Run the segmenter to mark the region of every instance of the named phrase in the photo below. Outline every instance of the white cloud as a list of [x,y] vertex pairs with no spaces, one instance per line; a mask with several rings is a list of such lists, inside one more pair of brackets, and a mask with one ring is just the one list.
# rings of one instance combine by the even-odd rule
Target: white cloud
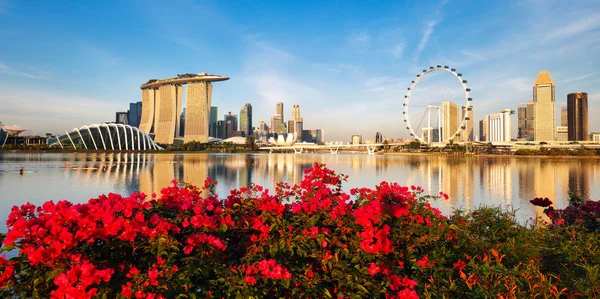
[[585,80],[599,75],[600,73],[600,72],[595,72],[591,73],[584,75],[570,78],[562,82],[567,83],[571,83]]
[[[589,16],[577,20],[564,27],[562,27],[556,30],[551,30],[547,35],[545,39],[547,41],[555,40],[560,39],[569,38],[579,34],[587,32],[595,29],[600,28],[600,14],[597,14]],[[569,19],[567,20],[570,22],[573,20]]]
[[46,77],[40,74],[31,73],[29,72],[19,71],[12,68],[4,62],[0,60],[0,74],[4,74],[6,75],[20,77],[34,79],[43,79],[43,80],[47,79]]

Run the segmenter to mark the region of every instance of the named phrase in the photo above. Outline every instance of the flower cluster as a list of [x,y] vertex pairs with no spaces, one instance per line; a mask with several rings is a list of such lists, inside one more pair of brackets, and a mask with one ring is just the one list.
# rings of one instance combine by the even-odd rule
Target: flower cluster
[[543,198],[539,197],[531,200],[530,201],[533,205],[543,207],[548,207],[552,205],[554,203],[548,198]]

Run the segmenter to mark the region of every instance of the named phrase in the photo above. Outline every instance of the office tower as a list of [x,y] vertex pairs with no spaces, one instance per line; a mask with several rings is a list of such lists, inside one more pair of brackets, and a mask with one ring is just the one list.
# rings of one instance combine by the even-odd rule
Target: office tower
[[534,100],[531,100],[527,102],[526,116],[526,134],[525,138],[529,141],[533,141],[534,140],[535,132],[534,128],[535,124],[535,105],[533,101]]
[[281,117],[282,124],[284,121],[284,109],[283,102],[279,102],[277,103],[276,114],[279,114]]
[[357,145],[362,144],[362,135],[352,135],[352,143],[353,145]]
[[116,116],[115,123],[124,124],[124,125],[128,125],[128,121],[129,115],[128,117],[129,113],[127,112],[116,112]]
[[488,118],[487,116],[482,120],[480,121],[479,126],[479,132],[480,136],[479,141],[486,142],[490,141],[488,139],[489,127]]
[[[180,120],[180,114],[182,103],[182,95],[183,89],[181,85],[175,84],[166,84],[159,87],[155,94],[156,98],[155,104],[154,123],[154,139],[156,143],[163,144],[173,144],[174,139],[179,132]],[[190,98],[189,95],[192,83],[188,85],[188,102]],[[192,120],[193,118],[186,116],[186,119]],[[189,112],[189,107],[187,111]]]
[[567,106],[561,106],[561,107],[560,126],[567,127],[568,125],[568,110]]
[[218,107],[216,106],[211,106],[210,108],[209,127],[209,137],[217,137],[218,128],[217,124],[218,118]]
[[517,138],[520,139],[524,139],[526,135],[526,115],[527,105],[519,105],[518,108],[517,119],[518,117],[518,125]]
[[500,113],[488,115],[486,116],[488,131],[486,134],[486,141],[493,142],[511,142],[511,129],[512,131],[511,122],[511,115],[512,113],[510,109],[503,109]]
[[295,104],[297,105],[293,105],[292,118],[295,119],[299,119],[301,118],[300,113],[300,105]]
[[181,137],[185,136],[185,120],[186,108],[183,108],[183,110],[180,116],[180,131],[178,136]]
[[293,120],[288,120],[287,125],[287,131],[288,135],[290,133],[295,133],[295,120],[291,119]]
[[465,118],[465,126],[461,131],[461,141],[464,142],[473,141],[473,133],[474,129],[473,127],[474,123],[473,118],[473,107],[471,106],[462,106],[462,116],[461,120]]
[[375,141],[375,143],[382,143],[383,141],[383,137],[381,133],[382,132],[376,132]]
[[246,103],[240,112],[240,131],[244,132],[245,136],[249,136],[252,135],[252,106],[250,103]]
[[142,101],[134,103],[130,103],[129,114],[128,119],[129,125],[138,128],[140,123],[142,111]]
[[276,114],[272,116],[271,120],[271,124],[270,133],[273,134],[283,134],[287,131],[286,130],[285,126],[282,120],[282,115],[278,114]]
[[442,138],[445,142],[451,140],[449,139],[454,139],[454,135],[459,128],[459,122],[458,118],[459,116],[458,109],[458,105],[455,104],[449,101],[443,101],[442,104]]
[[[229,125],[232,132],[238,131],[238,119],[237,115],[233,114],[230,112],[224,116],[224,120],[227,122],[231,122]],[[232,135],[228,135],[227,139],[228,138],[233,136]]]
[[540,71],[533,86],[533,97],[535,114],[534,119],[534,141],[555,141],[555,90],[554,83],[548,71]]
[[216,138],[222,139],[226,139],[227,134],[226,129],[225,121],[221,120],[218,120],[217,123],[217,131]]
[[588,141],[588,97],[587,93],[583,92],[576,92],[568,94],[567,98],[568,122],[568,141]]

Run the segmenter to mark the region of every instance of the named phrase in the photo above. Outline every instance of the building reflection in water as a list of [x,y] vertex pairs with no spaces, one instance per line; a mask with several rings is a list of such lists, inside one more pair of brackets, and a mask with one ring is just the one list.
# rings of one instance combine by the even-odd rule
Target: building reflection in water
[[[79,166],[87,165],[92,169],[84,170],[78,169],[64,170],[65,175],[74,175],[83,179],[84,184],[107,185],[113,183],[125,186],[127,193],[141,191],[148,194],[158,193],[173,180],[202,186],[207,176],[220,181],[217,190],[223,197],[232,189],[255,183],[272,189],[277,182],[300,183],[305,171],[316,162],[325,164],[336,171],[350,176],[346,189],[365,186],[372,187],[382,181],[397,182],[402,185],[418,185],[423,187],[428,194],[437,194],[440,190],[451,196],[449,201],[440,201],[435,204],[446,214],[454,208],[471,209],[481,205],[500,206],[505,207],[510,205],[524,214],[531,213],[541,215],[542,209],[536,210],[528,201],[535,197],[549,197],[559,209],[568,205],[568,194],[569,190],[587,199],[596,194],[591,194],[590,183],[600,181],[600,168],[597,160],[577,159],[521,158],[418,156],[398,156],[262,154],[125,154],[95,153],[88,154],[63,155],[64,163]],[[107,169],[102,165],[111,165]]]

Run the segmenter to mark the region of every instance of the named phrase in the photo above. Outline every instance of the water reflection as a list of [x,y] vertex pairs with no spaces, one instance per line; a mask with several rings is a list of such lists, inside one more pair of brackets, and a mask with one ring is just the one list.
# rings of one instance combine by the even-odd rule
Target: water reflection
[[[528,200],[539,196],[551,198],[559,209],[567,205],[569,189],[585,198],[598,198],[600,171],[597,160],[582,159],[514,158],[500,158],[484,157],[465,158],[434,156],[399,156],[262,154],[137,154],[91,153],[83,154],[0,154],[0,188],[2,192],[0,218],[5,219],[11,206],[29,202],[40,204],[47,200],[65,199],[76,202],[81,202],[103,193],[114,192],[124,194],[140,191],[149,194],[158,193],[173,180],[186,182],[201,186],[207,176],[220,181],[216,192],[225,196],[229,190],[254,183],[273,189],[276,182],[284,181],[293,184],[300,183],[304,171],[317,162],[350,176],[345,189],[364,186],[372,187],[382,181],[398,182],[403,185],[418,185],[433,194],[443,191],[450,195],[450,200],[433,203],[448,214],[454,208],[470,209],[480,205],[510,206],[519,209],[518,213],[525,217],[541,214],[541,210],[530,205]],[[27,171],[22,177],[18,172],[19,167],[24,167]],[[71,168],[62,168],[66,163]]]

